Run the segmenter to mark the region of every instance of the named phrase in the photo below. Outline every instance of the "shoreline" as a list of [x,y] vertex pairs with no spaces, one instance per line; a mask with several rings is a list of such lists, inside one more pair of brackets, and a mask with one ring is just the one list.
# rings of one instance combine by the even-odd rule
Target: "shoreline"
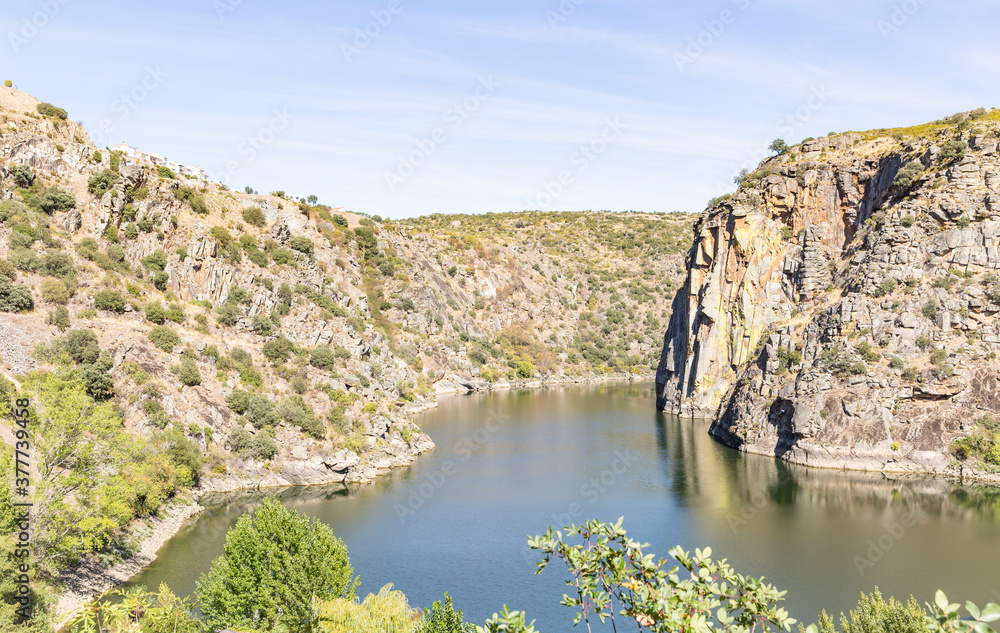
[[[429,447],[414,454],[412,459],[406,463],[375,469],[371,477],[353,480],[345,474],[334,473],[329,480],[306,483],[292,483],[268,469],[258,477],[244,475],[240,476],[204,477],[200,485],[190,491],[191,499],[187,501],[176,501],[168,506],[163,516],[154,518],[151,533],[141,541],[138,552],[128,559],[109,567],[92,558],[85,559],[81,564],[60,574],[56,579],[56,587],[67,587],[59,591],[55,607],[56,631],[62,630],[66,623],[83,605],[96,599],[133,578],[156,560],[159,550],[205,509],[200,504],[201,498],[211,494],[256,490],[273,490],[325,486],[338,483],[368,484],[396,469],[408,467],[420,455],[431,451],[435,447],[431,440]],[[477,382],[467,381],[457,384],[452,391],[437,391],[434,400],[406,407],[403,412],[409,417],[438,408],[437,398],[518,389],[534,390],[549,387],[562,387],[630,382],[650,382],[652,375],[616,375],[611,376],[567,377],[526,381],[504,381],[497,384],[482,382],[488,389],[464,388],[467,383],[479,386]]]
[[776,456],[772,447],[744,443],[736,446],[723,434],[711,432],[716,416],[712,414],[683,407],[681,413],[662,411],[662,413],[687,420],[704,422],[708,427],[706,431],[712,440],[728,448],[742,453],[779,459],[788,463],[816,469],[850,472],[878,473],[896,475],[915,475],[936,477],[956,481],[961,485],[970,484],[1000,484],[1000,474],[983,471],[968,463],[960,464],[958,468],[949,467],[952,462],[946,454],[939,452],[923,451],[913,455],[902,455],[889,451],[873,449],[861,453],[846,447],[835,447],[806,443],[796,445],[780,457]]

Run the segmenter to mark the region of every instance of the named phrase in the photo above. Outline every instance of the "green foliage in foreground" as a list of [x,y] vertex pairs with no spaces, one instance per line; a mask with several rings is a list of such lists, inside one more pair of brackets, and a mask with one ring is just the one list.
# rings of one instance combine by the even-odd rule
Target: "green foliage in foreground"
[[311,630],[316,618],[313,600],[352,599],[357,585],[344,543],[334,536],[330,528],[317,520],[311,520],[294,511],[286,509],[273,499],[267,499],[257,511],[243,516],[227,534],[223,554],[214,560],[208,574],[201,577],[197,584],[197,599],[207,625],[213,632],[228,627],[242,631],[270,632],[279,627],[291,633]]
[[712,561],[710,549],[696,550],[693,557],[677,546],[668,552],[677,564],[667,570],[667,560],[656,561],[642,550],[649,546],[628,538],[620,520],[615,525],[594,520],[583,525],[567,527],[566,537],[579,537],[584,542],[573,545],[566,542],[562,532],[549,531],[528,541],[529,548],[540,551],[545,557],[536,573],[543,571],[553,559],[563,560],[573,577],[565,583],[575,590],[575,596],[565,595],[562,604],[580,609],[573,623],[583,620],[589,625],[591,617],[615,622],[616,608],[619,615],[653,631],[706,631],[714,629],[713,617],[723,630],[740,633],[772,627],[788,631],[795,622],[784,609],[777,606],[786,594],[760,579],[739,575],[724,561]]
[[205,630],[203,624],[193,616],[190,606],[187,602],[178,598],[165,584],[161,584],[158,594],[150,593],[143,587],[137,587],[127,591],[115,590],[108,595],[121,595],[121,601],[111,604],[107,602],[96,602],[86,605],[69,624],[71,632],[77,633],[201,633]]

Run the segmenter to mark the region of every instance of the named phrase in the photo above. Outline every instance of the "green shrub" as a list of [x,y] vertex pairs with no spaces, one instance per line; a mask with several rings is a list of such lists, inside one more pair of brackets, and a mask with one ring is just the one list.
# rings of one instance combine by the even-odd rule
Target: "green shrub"
[[940,311],[939,305],[936,299],[931,299],[926,302],[922,308],[922,315],[926,318],[934,321],[938,318]]
[[255,428],[273,427],[280,421],[275,412],[274,405],[264,396],[258,394],[251,396],[245,414],[247,418]]
[[904,367],[904,361],[899,356],[895,356],[889,361],[889,366],[893,369],[898,370],[902,370]]
[[98,198],[102,198],[106,192],[114,186],[118,179],[118,174],[110,169],[106,169],[95,173],[88,178],[88,192],[92,194]]
[[254,316],[252,323],[252,328],[255,333],[262,336],[271,336],[273,333],[273,323],[268,317],[262,314],[259,314]]
[[907,214],[900,219],[900,223],[904,228],[908,228],[912,227],[915,223],[915,219],[913,215]]
[[332,350],[326,346],[321,346],[312,350],[310,357],[310,364],[315,367],[325,370],[332,370],[336,365],[336,357]]
[[225,446],[230,450],[236,453],[240,453],[248,448],[252,440],[250,433],[240,426],[236,426],[229,434],[225,442]]
[[42,211],[49,214],[74,208],[76,205],[76,200],[72,193],[57,186],[51,186],[44,190],[42,194],[33,199],[34,205]]
[[174,330],[167,326],[157,326],[152,328],[148,335],[149,339],[155,346],[164,351],[169,353],[173,351],[174,347],[180,344],[180,337]]
[[874,296],[879,298],[890,294],[894,292],[899,284],[896,279],[888,278],[880,283],[876,288],[874,292]]
[[126,239],[131,240],[137,239],[138,235],[138,228],[135,222],[129,222],[126,226],[125,231],[125,235]]
[[243,219],[249,224],[262,229],[266,224],[266,218],[264,213],[260,207],[256,206],[243,209],[242,215]]
[[157,166],[157,173],[160,178],[167,179],[176,179],[176,175],[167,167],[163,165]]
[[69,290],[64,282],[58,279],[48,277],[42,281],[41,288],[41,293],[44,300],[50,303],[61,304],[66,304],[70,298],[70,294]]
[[240,389],[236,389],[226,398],[226,402],[230,409],[239,414],[245,413],[249,406],[250,402],[250,395],[247,391]]
[[158,249],[150,255],[143,258],[142,263],[147,269],[157,271],[164,271],[167,264],[167,257],[163,250]]
[[223,325],[232,326],[236,324],[243,316],[243,312],[235,305],[231,303],[226,303],[225,305],[219,306],[215,309],[217,321]]
[[964,157],[968,148],[968,144],[964,141],[956,140],[945,142],[938,157],[938,161],[942,164],[946,164],[959,161]]
[[376,594],[370,594],[361,602],[341,598],[330,600],[317,600],[316,607],[318,626],[316,630],[319,633],[417,633],[423,631],[420,621],[415,617],[413,608],[409,605],[406,596],[400,591],[393,590],[392,584],[387,584]]
[[184,356],[181,361],[179,370],[178,377],[182,383],[187,386],[195,386],[201,384],[202,378],[199,370],[194,360],[188,356]]
[[108,289],[97,292],[94,296],[94,304],[96,309],[118,313],[120,314],[125,312],[125,301],[120,292]]
[[16,186],[22,188],[28,188],[33,184],[35,177],[35,171],[28,165],[16,165],[11,170],[11,178]]
[[897,187],[904,191],[908,191],[916,181],[919,175],[924,171],[924,167],[920,161],[912,161],[903,166],[897,173],[893,181],[893,186]]
[[292,396],[281,401],[276,408],[275,413],[280,419],[291,425],[296,426],[315,438],[322,439],[325,433],[325,429],[322,422],[314,413],[307,403],[299,396]]
[[167,287],[169,280],[169,275],[163,271],[159,271],[154,274],[153,279],[153,284],[156,289],[161,291],[165,291]]
[[517,377],[524,379],[529,379],[533,378],[536,372],[535,366],[531,363],[527,361],[522,361],[518,364],[517,371]]
[[158,325],[162,325],[165,321],[165,311],[162,305],[155,303],[149,303],[145,309],[145,316],[147,320]]
[[463,622],[463,610],[455,611],[451,596],[446,591],[444,605],[439,601],[434,602],[431,609],[424,609],[424,622],[419,629],[419,633],[475,633],[476,629],[475,625]]
[[[877,587],[874,592],[868,595],[862,594],[856,609],[852,609],[848,615],[841,614],[840,623],[840,633],[923,633],[929,630],[927,626],[929,615],[916,601],[912,596],[905,605],[892,598],[886,603]],[[819,622],[819,633],[837,633],[833,620],[824,610]]]
[[65,332],[71,325],[68,309],[64,305],[60,305],[49,313],[47,320],[48,324],[56,326],[61,332]]
[[271,257],[276,264],[283,265],[294,264],[296,260],[295,256],[290,250],[279,248],[271,250]]
[[264,344],[262,350],[264,355],[275,365],[283,363],[289,359],[295,350],[294,344],[286,338],[282,336]]
[[55,106],[50,103],[44,102],[40,102],[36,107],[39,113],[45,116],[52,116],[63,120],[67,120],[68,114],[66,110]]
[[278,454],[278,450],[274,440],[270,433],[266,430],[259,430],[253,437],[243,456],[253,459],[266,461],[271,459]]

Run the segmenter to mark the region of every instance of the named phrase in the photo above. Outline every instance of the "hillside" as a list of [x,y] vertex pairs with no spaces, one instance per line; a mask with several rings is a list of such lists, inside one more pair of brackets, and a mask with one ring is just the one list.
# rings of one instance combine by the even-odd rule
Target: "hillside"
[[[86,441],[139,470],[150,490],[129,501],[137,519],[155,513],[162,503],[194,485],[200,491],[279,485],[367,481],[389,468],[405,466],[434,442],[409,420],[442,394],[578,381],[651,377],[673,295],[680,282],[693,219],[683,215],[580,213],[524,213],[430,217],[394,222],[273,194],[239,192],[94,145],[85,130],[60,111],[10,88],[0,88],[0,177],[0,358],[7,391],[23,382],[42,421],[67,398],[88,416],[99,410],[102,422],[118,419],[126,436],[148,449],[144,458],[121,453],[114,425],[83,431]],[[107,544],[74,545],[77,554],[120,546],[127,532],[123,517],[116,517]],[[100,471],[95,490],[109,473],[128,486],[136,483],[112,464]],[[0,426],[5,441],[13,443],[12,426]],[[83,407],[89,401],[111,409]]]
[[1000,468],[998,353],[1000,338],[996,316],[1000,309],[998,241],[1000,237],[1000,111],[982,109],[918,127],[843,134],[808,140],[762,163],[754,173],[744,173],[737,193],[712,202],[695,226],[695,242],[687,258],[687,281],[677,296],[657,375],[658,408],[712,419],[711,433],[729,446],[811,465],[896,472],[913,471],[988,477]]

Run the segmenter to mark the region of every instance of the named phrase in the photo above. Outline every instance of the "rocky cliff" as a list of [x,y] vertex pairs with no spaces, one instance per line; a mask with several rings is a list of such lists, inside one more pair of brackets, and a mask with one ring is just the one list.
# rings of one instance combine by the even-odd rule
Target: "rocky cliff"
[[[388,468],[406,465],[434,443],[410,421],[413,413],[431,407],[439,394],[561,382],[651,376],[669,307],[666,297],[679,285],[692,219],[681,214],[529,213],[477,216],[436,216],[393,222],[287,197],[236,191],[94,145],[84,128],[10,87],[0,89],[0,308],[0,358],[9,379],[59,365],[51,347],[71,332],[92,332],[106,357],[111,386],[94,383],[117,402],[131,432],[148,435],[177,426],[197,445],[207,463],[203,486],[209,489],[368,480]],[[274,452],[245,448],[263,432],[273,436]]]
[[1000,233],[1000,111],[977,110],[920,127],[835,135],[806,141],[762,163],[756,172],[741,174],[738,192],[713,202],[694,227],[694,243],[687,257],[687,279],[675,299],[656,379],[658,409],[711,419],[711,435],[741,450],[819,466],[890,471],[951,472],[995,469],[988,457],[977,464],[957,462],[955,442],[971,434],[988,440],[981,448],[989,449],[1000,395],[996,358],[1000,348],[1000,287],[998,280]]

